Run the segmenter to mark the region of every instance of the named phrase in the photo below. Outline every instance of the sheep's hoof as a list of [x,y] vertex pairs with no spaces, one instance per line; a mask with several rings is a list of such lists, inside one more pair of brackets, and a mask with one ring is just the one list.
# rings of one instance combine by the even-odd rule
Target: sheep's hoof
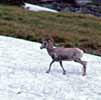
[[47,70],[46,73],[49,73],[51,71]]
[[83,73],[82,76],[86,76],[86,73]]
[[66,73],[66,71],[64,71],[63,74],[64,76]]

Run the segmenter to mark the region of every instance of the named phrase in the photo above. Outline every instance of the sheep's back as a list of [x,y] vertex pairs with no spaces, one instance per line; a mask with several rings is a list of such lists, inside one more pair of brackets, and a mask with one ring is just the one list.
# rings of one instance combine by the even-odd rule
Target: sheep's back
[[59,56],[62,60],[62,58],[65,59],[69,59],[67,60],[71,59],[69,60],[73,59],[80,58],[83,56],[83,51],[81,49],[77,48],[65,48],[61,47],[63,48],[59,47],[61,48],[54,48],[54,51],[58,58]]

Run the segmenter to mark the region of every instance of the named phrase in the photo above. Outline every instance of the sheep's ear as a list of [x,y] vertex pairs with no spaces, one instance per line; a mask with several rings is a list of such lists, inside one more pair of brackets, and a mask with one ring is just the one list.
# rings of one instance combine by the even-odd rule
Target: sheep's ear
[[41,38],[41,42],[44,42],[45,40],[45,38]]
[[42,39],[42,41],[48,41],[46,42],[50,41],[54,43],[54,41],[52,37],[53,36],[47,35],[45,35]]
[[46,39],[49,41],[54,42],[53,38],[51,36]]

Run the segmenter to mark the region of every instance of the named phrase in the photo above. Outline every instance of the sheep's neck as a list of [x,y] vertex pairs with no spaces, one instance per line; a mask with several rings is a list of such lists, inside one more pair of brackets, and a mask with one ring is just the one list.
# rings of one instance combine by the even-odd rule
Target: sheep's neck
[[53,45],[50,41],[48,44],[47,50],[49,54],[50,56],[54,50]]

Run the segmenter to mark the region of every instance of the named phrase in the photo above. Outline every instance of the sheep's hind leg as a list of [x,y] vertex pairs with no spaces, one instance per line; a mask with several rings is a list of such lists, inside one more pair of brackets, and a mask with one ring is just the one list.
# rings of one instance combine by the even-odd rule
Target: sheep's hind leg
[[64,76],[66,73],[66,72],[63,66],[62,61],[59,61],[61,67],[63,71]]
[[53,59],[49,66],[49,69],[45,72],[48,73],[49,73],[51,69],[52,64],[56,61],[54,60]]
[[85,76],[86,74],[86,68],[87,62],[85,61],[80,60],[82,59],[78,59],[74,60],[74,61],[79,63],[83,65],[83,74],[81,75]]

